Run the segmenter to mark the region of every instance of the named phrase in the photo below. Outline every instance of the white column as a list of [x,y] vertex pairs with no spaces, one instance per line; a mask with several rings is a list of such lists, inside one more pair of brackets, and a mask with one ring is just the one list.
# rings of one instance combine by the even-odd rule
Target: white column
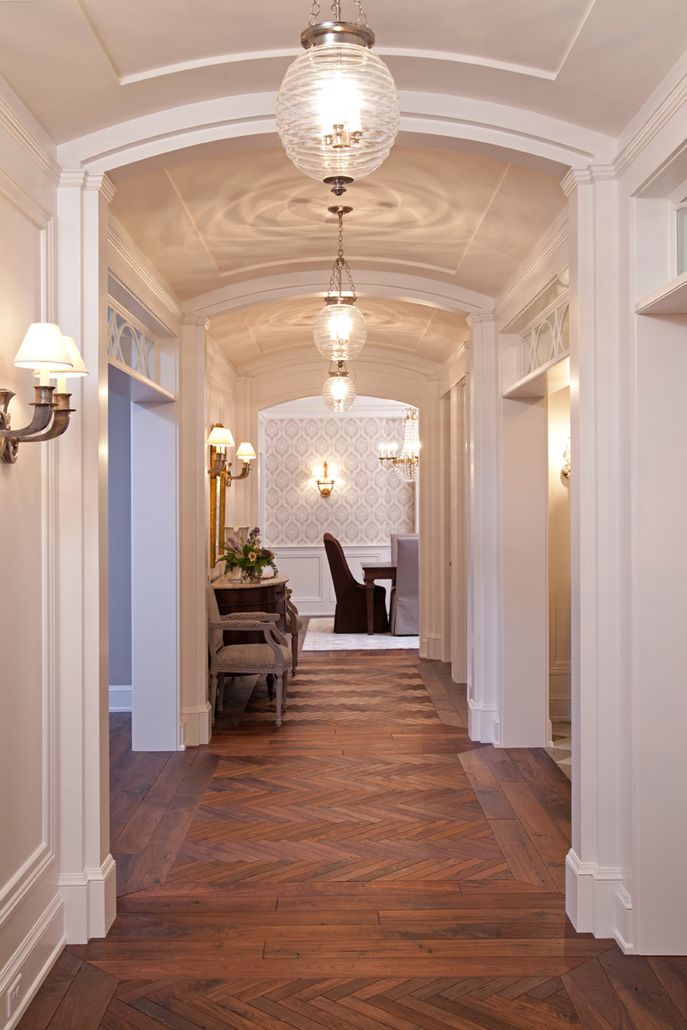
[[493,317],[471,315],[468,319],[471,327],[470,422],[469,478],[470,482],[468,606],[468,682],[469,736],[474,740],[495,744],[499,739],[500,627],[499,505],[499,401],[497,334]]
[[206,438],[209,427],[206,415],[206,334],[208,323],[205,317],[187,316],[182,323],[179,359],[179,388],[177,402],[179,417],[179,623],[181,716],[185,746],[209,743],[211,733],[211,713],[208,698],[208,653],[206,608],[208,515],[206,502],[207,456]]
[[60,799],[59,816],[60,886],[64,900],[66,934],[70,944],[105,935],[115,915],[115,868],[109,849],[108,633],[107,498],[107,265],[106,244],[107,208],[115,190],[107,177],[74,172],[63,172],[58,193],[59,320],[64,331],[75,337],[90,371],[88,378],[73,381],[73,406],[78,409],[66,434],[57,441],[58,487],[58,514],[59,622],[58,635],[60,702],[59,707]]
[[621,442],[621,398],[627,375],[627,360],[619,328],[619,207],[616,181],[594,181],[590,172],[570,173],[564,182],[570,193],[571,285],[571,495],[573,823],[572,847],[567,860],[566,904],[568,913],[577,930],[616,938],[626,947],[632,947],[632,901],[628,889],[630,799],[631,781],[628,759],[632,746],[627,660],[628,572],[628,485]]

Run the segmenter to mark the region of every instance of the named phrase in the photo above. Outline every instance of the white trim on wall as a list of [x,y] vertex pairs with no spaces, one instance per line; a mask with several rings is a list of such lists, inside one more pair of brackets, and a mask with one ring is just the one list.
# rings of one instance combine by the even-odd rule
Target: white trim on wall
[[[292,599],[300,614],[313,617],[333,617],[336,603],[333,585],[324,546],[307,546],[274,547],[279,574],[287,576],[293,593]],[[373,545],[344,545],[344,551],[352,573],[358,581],[362,582],[361,565],[390,562],[390,544]],[[388,590],[389,584],[380,583]]]

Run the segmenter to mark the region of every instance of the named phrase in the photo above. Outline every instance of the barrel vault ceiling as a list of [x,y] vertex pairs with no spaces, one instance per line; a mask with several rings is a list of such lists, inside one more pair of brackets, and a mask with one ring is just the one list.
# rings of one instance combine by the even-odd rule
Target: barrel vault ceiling
[[[268,0],[116,0],[4,0],[0,5],[0,72],[57,143],[144,114],[220,97],[275,93],[288,63],[299,53],[298,38],[309,14],[309,2]],[[687,30],[687,3],[679,0],[577,0],[423,0],[369,0],[366,4],[381,54],[389,64],[400,90],[447,94],[525,108],[612,135],[618,133],[682,51]],[[335,222],[325,209],[333,198],[323,187],[299,174],[286,159],[274,134],[237,141],[224,141],[166,155],[114,171],[113,214],[181,301],[246,281],[297,271],[321,274],[323,292],[335,250]],[[373,282],[375,272],[423,277],[494,298],[565,206],[559,183],[564,169],[459,144],[453,147],[403,133],[381,170],[352,187],[345,199],[355,208],[346,225],[346,252],[353,269]],[[237,366],[306,343],[319,302],[311,295],[224,313],[213,319],[211,332]],[[442,362],[466,332],[464,316],[363,290],[361,299],[374,345]],[[344,0],[344,13],[352,14],[353,0]]]

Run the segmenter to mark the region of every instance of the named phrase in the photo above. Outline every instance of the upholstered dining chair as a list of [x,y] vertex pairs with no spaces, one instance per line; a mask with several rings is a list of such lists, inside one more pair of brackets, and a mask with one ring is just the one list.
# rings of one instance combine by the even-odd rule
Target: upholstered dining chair
[[[334,633],[367,633],[366,587],[353,578],[340,542],[327,532],[323,539],[335,591],[336,601],[334,628]],[[386,590],[377,584],[374,588],[374,633],[388,632],[389,626],[386,608]]]
[[[281,633],[276,624],[280,617],[278,613],[250,612],[237,613],[220,616],[214,589],[210,586],[208,590],[208,619],[210,662],[210,703],[214,722],[217,701],[219,676],[228,675],[263,675],[273,677],[276,697],[276,727],[282,726],[282,710],[286,707],[289,672],[291,668],[291,648],[287,637]],[[264,640],[253,643],[224,644],[224,632],[261,632]]]
[[396,539],[396,581],[391,593],[390,612],[391,632],[395,635],[417,635],[419,631],[419,553],[418,536],[400,536]]

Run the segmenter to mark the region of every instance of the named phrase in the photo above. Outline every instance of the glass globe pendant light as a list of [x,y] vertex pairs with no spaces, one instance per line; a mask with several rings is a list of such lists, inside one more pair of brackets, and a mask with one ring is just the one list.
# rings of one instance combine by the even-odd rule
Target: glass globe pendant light
[[[343,241],[343,216],[353,211],[350,207],[338,205],[327,209],[332,213],[337,215],[339,224],[338,233],[338,253],[332,268],[325,304],[316,318],[313,334],[316,347],[323,356],[332,362],[349,361],[357,356],[365,344],[367,337],[367,329],[364,317],[356,306],[357,298],[354,284],[350,268],[344,256]],[[344,294],[344,275],[348,281],[348,289]]]
[[399,97],[391,74],[383,61],[371,52],[376,37],[367,24],[361,0],[354,0],[359,14],[356,22],[341,21],[341,0],[335,0],[331,5],[333,20],[319,22],[320,0],[313,0],[308,27],[301,33],[301,43],[305,51],[287,70],[278,94],[276,110],[277,129],[288,157],[300,171],[314,179],[325,182],[340,197],[349,183],[373,172],[385,160],[398,133],[400,113]]
[[327,407],[335,413],[346,413],[351,407],[356,397],[355,386],[344,361],[338,361],[330,367],[329,375],[324,385],[322,396]]

